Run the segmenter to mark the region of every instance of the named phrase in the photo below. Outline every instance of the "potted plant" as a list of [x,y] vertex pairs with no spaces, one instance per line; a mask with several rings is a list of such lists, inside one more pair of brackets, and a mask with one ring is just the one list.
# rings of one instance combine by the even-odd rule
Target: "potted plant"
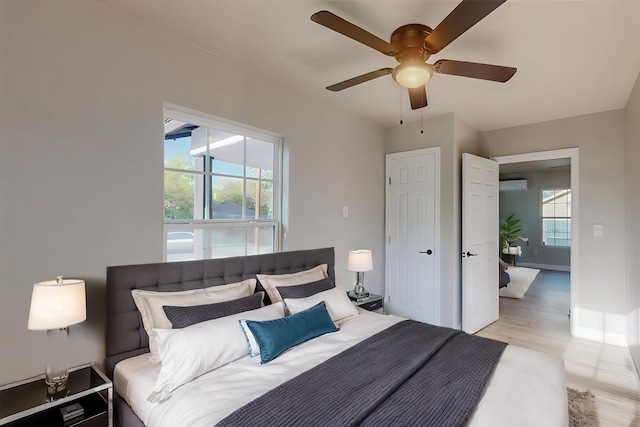
[[505,219],[500,219],[500,246],[503,252],[508,252],[508,247],[518,240],[527,241],[528,239],[517,234],[524,228],[520,223],[520,220],[514,218],[514,214],[512,214]]

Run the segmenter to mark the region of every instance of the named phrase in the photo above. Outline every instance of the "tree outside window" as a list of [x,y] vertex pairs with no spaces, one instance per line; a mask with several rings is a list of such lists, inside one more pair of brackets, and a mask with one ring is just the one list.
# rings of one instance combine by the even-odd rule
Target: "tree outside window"
[[199,124],[167,117],[165,121],[164,162],[164,229],[166,245],[166,261],[228,257],[273,252],[277,250],[279,229],[278,190],[280,140],[267,135],[244,134],[240,128],[233,132],[216,128],[215,124]]

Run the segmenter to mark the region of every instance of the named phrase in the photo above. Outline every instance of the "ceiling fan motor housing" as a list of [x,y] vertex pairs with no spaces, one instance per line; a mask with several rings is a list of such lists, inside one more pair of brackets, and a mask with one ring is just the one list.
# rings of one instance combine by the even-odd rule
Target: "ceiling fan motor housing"
[[433,31],[430,27],[420,24],[408,24],[398,28],[392,33],[390,42],[396,50],[394,57],[402,64],[405,60],[419,60],[424,63],[430,56],[423,47],[425,38]]
[[434,71],[432,66],[425,64],[430,55],[423,48],[423,44],[426,37],[431,33],[432,29],[427,26],[419,24],[409,24],[398,28],[392,33],[391,42],[396,51],[393,57],[401,64],[394,68],[392,75],[393,79],[401,85],[408,88],[416,88],[424,85],[431,77]]

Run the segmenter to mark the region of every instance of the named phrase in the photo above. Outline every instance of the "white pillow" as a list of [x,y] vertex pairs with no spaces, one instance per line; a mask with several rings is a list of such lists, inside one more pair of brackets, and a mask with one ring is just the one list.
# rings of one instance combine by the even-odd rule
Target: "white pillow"
[[[240,319],[239,322],[245,336],[250,356],[254,357],[260,354],[260,348],[255,337],[252,332],[249,328],[247,324],[247,319]],[[275,304],[283,304],[281,301]]]
[[132,290],[131,293],[135,303],[141,315],[144,328],[149,336],[150,359],[156,362],[160,361],[155,340],[151,338],[150,331],[154,329],[171,329],[172,326],[162,308],[165,305],[178,306],[182,307],[228,301],[252,295],[255,290],[256,279],[248,279],[241,282],[200,289],[174,292],[163,292],[139,290]]
[[282,301],[282,298],[276,288],[278,286],[294,286],[314,282],[328,277],[327,268],[328,270],[328,264],[323,264],[311,269],[295,273],[278,275],[273,275],[255,274],[269,296],[272,303]]
[[155,338],[158,345],[158,350],[162,359],[160,372],[153,391],[146,399],[151,402],[161,402],[168,399],[172,391],[182,385],[203,374],[247,355],[247,341],[239,323],[239,319],[259,320],[272,320],[284,317],[284,308],[282,303],[277,303],[258,309],[195,324],[182,329],[154,329],[151,333]]
[[314,306],[322,301],[324,301],[332,321],[336,322],[347,317],[359,315],[358,311],[342,288],[336,287],[326,291],[321,292],[305,298],[297,299],[285,298],[284,303],[291,314],[295,314],[305,310]]

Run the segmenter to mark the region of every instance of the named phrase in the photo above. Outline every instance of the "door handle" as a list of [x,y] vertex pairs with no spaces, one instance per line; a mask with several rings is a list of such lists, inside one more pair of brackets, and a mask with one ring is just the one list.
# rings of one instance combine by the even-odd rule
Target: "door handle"
[[466,253],[462,253],[462,257],[469,257],[476,256],[479,254],[474,254],[469,252],[468,250]]
[[424,254],[430,255],[434,252],[430,249],[426,250],[428,251],[419,251],[419,253]]

